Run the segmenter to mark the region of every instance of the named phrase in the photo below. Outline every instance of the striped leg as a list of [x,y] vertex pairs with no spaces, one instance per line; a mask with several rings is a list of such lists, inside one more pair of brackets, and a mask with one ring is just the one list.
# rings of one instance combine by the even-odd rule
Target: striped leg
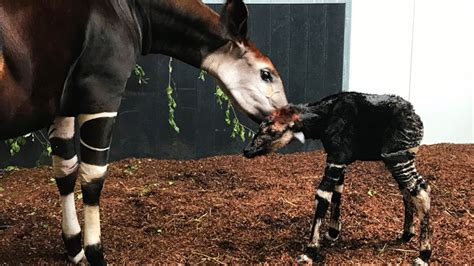
[[344,184],[343,186],[344,180],[344,172],[342,174],[337,182],[332,195],[330,209],[331,213],[329,226],[328,231],[325,235],[325,239],[332,241],[336,241],[339,236],[341,229],[340,214],[340,210],[341,200]]
[[61,196],[62,220],[62,237],[64,241],[69,260],[74,263],[78,263],[84,258],[84,252],[81,245],[81,229],[77,217],[74,199],[74,189],[77,176],[78,160],[75,149],[74,140],[74,117],[57,117],[51,127],[48,134],[52,149],[52,157],[54,173],[57,186]]
[[106,263],[104,258],[100,235],[100,225],[99,202],[101,192],[105,178],[107,167],[108,157],[111,139],[112,128],[117,114],[115,111],[108,113],[86,114],[79,115],[81,152],[81,163],[79,167],[79,174],[83,196],[84,208],[84,239],[85,253],[88,261],[93,265],[105,265]]
[[410,194],[408,190],[404,189],[402,191],[403,195],[404,211],[404,224],[403,233],[401,237],[400,238],[401,241],[406,242],[410,241],[411,239],[415,234],[414,224],[413,223],[415,211],[415,207]]
[[415,210],[420,221],[420,255],[414,262],[415,265],[427,265],[431,255],[430,233],[429,222],[430,200],[429,191],[430,193],[430,187],[418,173],[416,169],[414,160],[415,156],[415,149],[410,149],[388,154],[383,154],[385,164],[396,180],[401,190],[407,196],[404,196],[405,208],[405,215],[404,232],[402,238],[408,238],[413,232],[413,210]]
[[308,252],[315,254],[319,251],[320,243],[320,228],[324,217],[330,204],[333,193],[337,184],[344,173],[345,165],[334,164],[328,162],[325,169],[325,174],[317,190],[315,202],[315,213],[311,230],[310,244],[309,242],[308,247]]

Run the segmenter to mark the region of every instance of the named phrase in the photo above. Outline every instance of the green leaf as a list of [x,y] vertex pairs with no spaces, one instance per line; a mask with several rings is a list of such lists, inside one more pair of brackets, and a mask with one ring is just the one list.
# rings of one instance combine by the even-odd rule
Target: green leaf
[[240,130],[240,124],[239,120],[235,117],[232,121],[233,125],[233,131],[235,134],[239,134]]
[[52,153],[52,148],[49,144],[46,150],[47,151],[47,155],[50,157]]
[[9,150],[12,157],[13,156],[19,152],[20,152],[21,148],[21,145],[25,145],[27,141],[27,137],[28,138],[34,139],[33,138],[34,135],[31,133],[29,133],[19,137],[6,140],[5,143],[9,146]]
[[246,132],[244,127],[242,126],[241,125],[240,132],[240,137],[243,142],[245,141],[245,134]]
[[123,173],[128,174],[126,175],[130,175],[137,171],[139,169],[138,165],[134,164],[129,164],[131,165],[126,165],[124,170],[123,168]]
[[221,98],[224,94],[224,93],[220,87],[218,86],[216,86],[215,96]]
[[18,140],[16,140],[10,144],[10,152],[11,156],[13,156],[19,152],[20,150],[20,146]]
[[248,137],[252,137],[254,134],[252,130],[248,128],[241,124],[237,116],[234,108],[230,99],[221,88],[217,85],[215,88],[214,96],[215,94],[217,104],[222,108],[224,103],[227,103],[226,108],[224,112],[224,120],[227,125],[233,127],[231,132],[230,137],[235,138],[239,136],[242,141],[246,141],[245,140],[246,135],[248,131]]
[[169,112],[168,121],[170,126],[178,133],[180,132],[180,130],[175,121],[174,113],[177,106],[177,104],[174,98],[173,97],[173,93],[174,91],[170,84],[165,90],[167,95],[168,103],[168,114]]
[[170,86],[168,86],[165,90],[167,95],[169,96],[172,95],[173,91],[173,88]]
[[376,195],[377,193],[374,189],[370,188],[367,193],[368,193],[369,196],[372,197]]
[[199,74],[198,79],[204,82],[205,81],[205,77],[207,73],[205,70],[201,70]]
[[3,169],[7,172],[11,172],[19,170],[20,169],[16,166],[8,166]]
[[10,166],[5,167],[5,171],[7,172],[11,172],[20,170],[20,168],[17,168],[19,167],[12,165],[8,165]]
[[177,126],[175,121],[174,120],[174,116],[173,118],[169,118],[168,121],[171,127],[178,133],[180,132],[180,130],[178,126]]
[[225,112],[225,122],[228,126],[229,125],[231,124],[230,113],[230,109],[228,108]]
[[148,82],[148,78],[145,78],[146,73],[140,65],[136,64],[133,70],[133,72],[138,79],[138,83],[141,85],[143,84],[147,84]]

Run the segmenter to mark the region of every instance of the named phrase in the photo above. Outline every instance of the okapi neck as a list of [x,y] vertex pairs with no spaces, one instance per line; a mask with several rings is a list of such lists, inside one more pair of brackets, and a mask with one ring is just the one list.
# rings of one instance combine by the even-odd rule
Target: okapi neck
[[323,120],[324,116],[317,110],[313,110],[313,108],[309,108],[308,106],[304,106],[301,108],[300,117],[301,126],[300,131],[304,134],[306,138],[315,139],[320,139],[324,130]]
[[178,59],[186,63],[199,68],[205,56],[223,46],[229,41],[225,36],[225,31],[218,14],[200,1],[194,0],[189,0],[185,1],[181,0],[168,1],[146,0],[137,0],[137,4],[142,6],[141,18],[143,37],[142,54],[153,53],[168,55]]

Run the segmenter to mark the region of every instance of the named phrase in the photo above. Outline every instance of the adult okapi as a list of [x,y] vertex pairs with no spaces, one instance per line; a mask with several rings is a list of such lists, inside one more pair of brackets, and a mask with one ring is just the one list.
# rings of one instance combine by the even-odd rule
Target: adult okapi
[[[0,139],[8,138],[50,126],[49,135],[53,150],[53,169],[61,196],[62,214],[62,235],[70,261],[77,263],[85,256],[91,264],[105,264],[100,236],[99,200],[106,172],[113,125],[125,85],[138,56],[142,54],[159,53],[177,58],[193,66],[206,70],[220,82],[240,109],[255,121],[260,121],[274,110],[287,104],[281,79],[271,61],[258,50],[247,38],[247,26],[248,10],[242,0],[227,0],[220,16],[198,0],[1,0],[0,5],[0,23],[2,50],[0,56]],[[84,250],[81,245],[81,230],[76,214],[73,192],[77,176],[80,180],[84,204]],[[76,119],[80,128],[80,164],[74,146],[74,127]]]

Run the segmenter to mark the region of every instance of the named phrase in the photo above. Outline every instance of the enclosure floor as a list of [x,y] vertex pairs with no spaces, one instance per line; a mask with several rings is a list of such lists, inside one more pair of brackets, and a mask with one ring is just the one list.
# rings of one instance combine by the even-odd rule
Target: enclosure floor
[[[290,264],[303,249],[308,238],[313,209],[315,186],[320,180],[324,168],[325,156],[322,151],[287,155],[275,154],[250,160],[237,156],[215,157],[192,161],[179,161],[144,159],[129,159],[112,163],[101,201],[102,217],[102,236],[107,261],[113,263],[167,263],[171,262],[190,263],[256,263],[261,262]],[[394,241],[401,231],[403,220],[402,198],[394,181],[380,162],[356,162],[347,169],[342,209],[343,230],[340,240],[333,246],[324,243],[319,262],[334,264],[346,262],[359,263],[408,263],[417,256],[417,239],[413,238],[409,243],[399,244]],[[60,233],[60,206],[50,166],[0,173],[0,263],[14,264],[23,263],[61,263],[66,261]],[[447,264],[474,263],[473,224],[474,204],[474,145],[441,144],[421,147],[416,163],[419,171],[429,182],[432,188],[432,207],[431,222],[434,233],[432,239],[433,253],[432,262]],[[82,221],[82,203],[78,198],[77,204]]]

